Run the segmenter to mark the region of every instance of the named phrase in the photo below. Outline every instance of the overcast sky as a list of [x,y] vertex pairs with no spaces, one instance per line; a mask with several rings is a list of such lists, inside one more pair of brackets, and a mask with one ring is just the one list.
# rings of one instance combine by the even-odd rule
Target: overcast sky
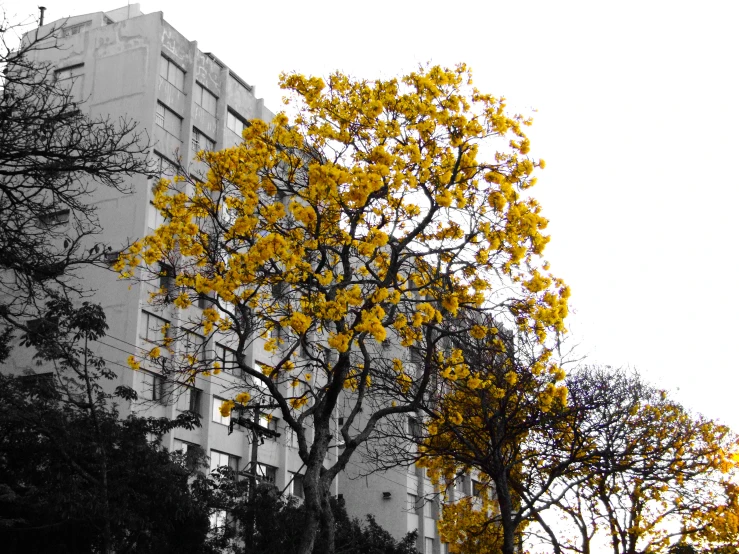
[[[362,78],[391,77],[415,69],[419,63],[469,64],[479,89],[507,98],[511,106],[536,118],[531,133],[533,155],[548,161],[534,192],[550,221],[551,241],[546,253],[553,270],[572,287],[571,337],[589,362],[637,368],[657,385],[673,390],[685,405],[739,429],[737,346],[739,342],[739,300],[733,286],[739,285],[736,215],[739,112],[737,2],[621,1],[496,2],[383,0],[364,2],[318,0],[267,2],[152,0],[140,4],[145,14],[162,10],[167,21],[206,52],[212,52],[250,84],[274,112],[280,108],[279,72],[292,71],[323,76],[337,69]],[[47,23],[62,17],[121,7],[115,0],[44,0]],[[8,13],[27,16],[34,6],[26,0],[4,1]]]

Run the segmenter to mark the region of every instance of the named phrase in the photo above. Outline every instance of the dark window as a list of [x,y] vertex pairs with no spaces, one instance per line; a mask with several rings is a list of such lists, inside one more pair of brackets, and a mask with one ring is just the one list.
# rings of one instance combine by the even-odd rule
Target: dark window
[[202,391],[198,389],[194,388],[189,388],[187,392],[188,399],[187,397],[188,410],[198,415],[202,415],[201,410],[202,395]]
[[70,209],[64,209],[51,212],[41,215],[39,219],[44,226],[49,227],[57,226],[67,224],[70,218]]
[[235,375],[240,374],[240,368],[237,362],[237,356],[236,351],[216,342],[216,348],[215,346],[217,360],[220,364],[223,371]]
[[175,287],[175,275],[174,268],[171,266],[160,262],[159,281],[159,286],[162,291],[167,294],[168,297],[174,293]]
[[163,377],[157,374],[147,372],[143,372],[143,389],[141,397],[145,400],[154,401],[163,404],[165,403],[165,381]]
[[198,308],[203,309],[210,307],[213,301],[212,301],[211,297],[206,294],[202,293],[201,292],[198,296],[197,304]]
[[293,496],[300,498],[304,498],[303,479],[303,475],[299,474],[292,474],[292,478],[291,482],[289,486],[288,493]]
[[275,483],[276,479],[277,469],[274,467],[265,464],[257,463],[257,478],[260,482],[271,483]]
[[474,497],[484,498],[486,495],[486,488],[484,484],[478,481],[473,479],[472,482],[472,493]]
[[414,417],[408,417],[408,432],[412,438],[420,438],[422,434],[420,421]]

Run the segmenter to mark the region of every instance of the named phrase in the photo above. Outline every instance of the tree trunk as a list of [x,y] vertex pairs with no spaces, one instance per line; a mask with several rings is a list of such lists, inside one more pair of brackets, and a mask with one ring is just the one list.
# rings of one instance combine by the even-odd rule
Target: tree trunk
[[300,543],[298,549],[298,554],[312,554],[321,519],[322,509],[322,498],[320,480],[316,470],[319,468],[309,468],[306,471],[304,478],[304,506],[306,518],[300,539]]
[[[327,521],[328,516],[333,524],[333,515],[326,516],[325,511],[330,512],[330,504],[328,498],[330,482],[325,486],[322,478],[323,462],[328,451],[330,436],[328,422],[323,422],[314,417],[314,440],[307,460],[303,460],[307,467],[304,477],[304,504],[306,516],[305,525],[302,533],[298,550],[298,554],[312,554],[318,532],[322,522]],[[330,534],[326,537],[333,539],[333,525]],[[334,547],[332,539],[329,548],[332,553]]]
[[502,471],[494,477],[494,481],[496,488],[496,493],[500,510],[501,521],[501,525],[503,532],[503,542],[501,554],[515,554],[515,527],[513,521],[513,510],[510,491],[505,473],[506,472]]
[[322,483],[322,501],[321,530],[325,533],[326,543],[326,547],[325,554],[334,554],[335,550],[335,521],[333,512],[331,508],[331,501],[330,487],[331,483]]

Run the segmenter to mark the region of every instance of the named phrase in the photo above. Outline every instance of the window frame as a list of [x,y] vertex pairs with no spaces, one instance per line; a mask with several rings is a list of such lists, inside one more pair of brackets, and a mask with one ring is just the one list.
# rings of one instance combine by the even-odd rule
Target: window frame
[[185,398],[183,404],[186,408],[182,411],[189,411],[195,414],[202,416],[202,406],[203,390],[188,385],[183,393],[182,393]]
[[477,498],[484,499],[487,495],[487,487],[484,483],[473,478],[471,481],[471,486],[472,496]]
[[[276,417],[269,414],[260,413],[259,418],[259,425],[271,431],[277,432],[279,418]],[[271,436],[267,436],[266,439],[271,441],[275,441],[276,437]]]
[[[158,100],[155,113],[155,124],[161,128],[167,133],[173,136],[179,140],[182,133],[183,118],[160,101]],[[171,126],[174,124],[176,129]]]
[[[217,114],[217,107],[218,97],[200,82],[196,81],[193,93],[195,104],[202,108],[206,112],[214,116]],[[212,98],[212,111],[207,108],[211,103]],[[202,99],[208,98],[207,102]]]
[[304,475],[299,473],[290,472],[291,479],[289,484],[287,493],[291,496],[302,499],[306,498],[305,497],[304,486],[303,484],[304,480]]
[[183,353],[187,356],[192,354],[198,363],[204,363],[207,361],[206,350],[206,340],[204,336],[190,330],[185,329],[183,339],[181,343],[184,349]]
[[165,292],[167,297],[171,300],[176,291],[176,275],[174,267],[164,262],[159,262],[159,267],[158,278],[159,290]]
[[62,209],[56,210],[45,213],[39,216],[39,221],[42,226],[46,228],[65,226],[70,222],[71,216],[71,210],[67,207]]
[[[139,337],[148,342],[159,345],[162,344],[164,338],[166,338],[167,334],[162,334],[161,331],[162,327],[170,325],[170,321],[158,315],[148,311],[142,310],[144,322],[143,330],[145,331],[143,335],[140,330]],[[158,322],[162,322],[161,326],[153,330],[149,323],[151,319],[157,320]],[[153,340],[152,334],[156,334],[160,337],[156,340]]]
[[256,467],[256,477],[259,482],[264,482],[268,483],[275,484],[277,479],[277,467],[262,463],[257,462]]
[[213,396],[213,403],[211,413],[211,421],[220,425],[229,426],[231,422],[231,415],[225,417],[221,415],[220,410],[221,405],[228,400],[220,397]]
[[192,131],[191,142],[191,146],[195,154],[196,153],[202,151],[214,151],[216,145],[215,141],[202,132],[196,127],[193,127]]
[[[178,174],[177,165],[159,152],[154,150],[152,156],[155,162],[153,170],[158,173],[160,178],[173,179]],[[170,170],[170,173],[166,170]]]
[[[179,91],[184,92],[184,83],[186,72],[185,70],[166,56],[163,53],[160,57],[159,77],[169,83]],[[174,74],[174,80],[170,79]]]
[[[241,373],[237,360],[237,352],[233,349],[221,343],[216,342],[215,345],[216,359],[221,365],[221,370],[229,374],[238,376],[237,373]],[[227,361],[226,354],[230,354],[233,358],[228,360]]]
[[[248,122],[233,110],[229,108],[228,110],[227,108],[226,126],[229,130],[240,137],[242,136],[244,129],[248,126]],[[240,129],[235,129],[237,123],[240,127]]]
[[[241,459],[240,457],[229,453],[210,448],[209,465],[211,473],[221,467],[229,467],[236,474],[239,470],[239,463]],[[217,456],[218,465],[214,465],[214,455]],[[224,456],[226,459],[226,463],[220,463]]]
[[167,221],[167,218],[164,217],[158,209],[154,206],[153,202],[149,202],[147,213],[147,227],[153,231],[164,225]]
[[86,27],[91,27],[92,21],[90,20],[85,21],[68,26],[63,26],[61,29],[61,34],[60,38],[68,38],[68,37],[80,34],[84,31]]
[[[155,402],[162,405],[166,405],[166,390],[165,392],[166,379],[161,375],[150,371],[142,370],[142,380],[143,386],[141,398],[145,401],[150,402]],[[143,394],[150,390],[150,397],[148,397]],[[150,384],[149,388],[147,388],[147,384]]]

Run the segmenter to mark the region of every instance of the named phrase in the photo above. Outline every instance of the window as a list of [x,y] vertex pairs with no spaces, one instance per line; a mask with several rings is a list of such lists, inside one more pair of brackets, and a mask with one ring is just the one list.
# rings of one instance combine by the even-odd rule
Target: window
[[189,331],[185,331],[183,339],[184,353],[188,358],[188,362],[192,364],[205,362],[205,340],[203,336]]
[[143,384],[142,394],[140,395],[143,400],[154,401],[163,404],[165,403],[165,381],[163,377],[159,375],[147,372],[142,372]]
[[229,129],[241,137],[245,127],[247,126],[247,123],[233,112],[229,110],[227,114],[227,128]]
[[170,60],[163,56],[160,59],[160,77],[164,80],[172,84],[176,88],[180,90],[184,90],[184,78],[185,72],[176,65]]
[[417,509],[418,497],[414,494],[408,493],[407,496],[407,509],[411,512],[415,513]]
[[166,221],[166,219],[161,213],[154,205],[153,203],[149,203],[148,207],[147,216],[147,227],[153,231],[164,225]]
[[414,417],[408,417],[408,432],[411,437],[415,439],[420,438],[422,434],[421,429],[421,425],[418,419]]
[[236,374],[239,369],[237,362],[237,357],[235,351],[217,342],[215,347],[216,351],[216,357],[222,368],[226,373]]
[[159,286],[160,290],[164,291],[167,295],[171,295],[175,290],[175,273],[173,268],[169,265],[164,263],[160,263],[159,278]]
[[181,453],[184,459],[182,460],[185,467],[192,470],[197,468],[203,455],[203,450],[199,445],[176,439],[175,438],[173,451]]
[[174,439],[174,446],[173,450],[179,452],[186,454],[192,449],[196,448],[200,448],[199,446],[179,439]]
[[84,74],[84,64],[76,64],[78,65],[70,66],[65,68],[59,69],[55,71],[55,77],[57,82],[62,81],[73,79],[80,76]]
[[199,293],[197,301],[197,307],[201,309],[205,309],[210,307],[213,302],[210,296],[204,293]]
[[225,529],[229,524],[226,510],[217,510],[210,514],[209,518],[209,522],[211,531],[216,531],[220,529]]
[[423,513],[424,517],[433,518],[434,506],[433,502],[429,500],[425,500],[423,506]]
[[77,35],[84,31],[86,27],[90,26],[92,22],[90,21],[86,21],[81,23],[69,26],[62,27],[62,39],[70,36]]
[[82,99],[82,90],[84,74],[84,64],[76,64],[78,65],[71,66],[57,70],[55,73],[55,78],[59,88],[69,93],[71,98],[78,101]]
[[[154,152],[154,166],[153,170],[161,177],[171,179],[177,174],[176,165],[157,152]],[[163,125],[163,119],[162,121],[162,127]]]
[[104,253],[104,259],[106,263],[112,265],[117,263],[121,253],[122,252],[118,250],[114,250],[110,249]]
[[57,226],[64,225],[68,223],[70,218],[70,209],[65,209],[49,212],[40,216],[40,223],[46,227],[52,227]]
[[466,475],[462,477],[462,490],[464,495],[469,496],[471,495],[471,478],[467,475]]
[[[260,414],[259,421],[260,426],[269,430],[276,432],[278,423],[278,418],[264,414]],[[268,436],[267,439],[274,441],[276,437]]]
[[215,148],[215,142],[200,132],[197,128],[193,128],[192,138],[191,142],[192,148],[194,152],[198,152],[202,150],[209,151],[213,151]]
[[[272,374],[273,370],[273,366],[256,360],[256,364],[260,372],[268,376]],[[263,390],[263,391],[267,389],[267,385],[260,379],[256,378],[252,378],[253,384]]]
[[478,481],[473,479],[472,482],[472,493],[474,497],[484,498],[486,495],[486,488],[484,484]]
[[192,387],[188,387],[181,396],[180,401],[180,405],[182,409],[201,415],[202,390]]
[[260,482],[272,483],[276,483],[277,470],[276,468],[265,464],[258,463],[256,472],[257,478]]
[[156,124],[161,127],[167,132],[178,138],[180,137],[182,128],[182,118],[163,104],[159,102],[157,104],[155,120]]
[[238,470],[238,466],[239,458],[230,454],[214,450],[211,450],[210,461],[210,471],[212,472],[221,467],[228,467],[236,473]]
[[213,115],[216,115],[217,99],[212,93],[201,84],[196,82],[195,87],[193,92],[195,104],[203,108],[207,112]]
[[221,398],[214,397],[213,405],[212,420],[217,423],[228,426],[229,424],[230,426],[231,418],[229,413],[226,417],[222,415],[220,411],[222,404],[227,401]]
[[433,550],[434,542],[433,538],[429,537],[425,537],[425,544],[424,553],[427,554],[433,554]]
[[304,498],[303,481],[303,475],[299,474],[291,473],[291,481],[288,487],[288,494],[300,498]]
[[167,320],[147,312],[142,312],[142,325],[140,334],[141,338],[154,343],[161,343],[166,336],[169,323]]

